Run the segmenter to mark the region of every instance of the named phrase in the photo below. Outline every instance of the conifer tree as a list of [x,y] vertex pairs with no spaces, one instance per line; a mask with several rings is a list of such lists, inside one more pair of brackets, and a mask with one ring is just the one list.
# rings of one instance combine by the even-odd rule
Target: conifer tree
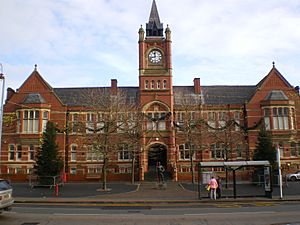
[[53,178],[50,177],[59,175],[63,166],[63,163],[58,153],[58,146],[56,142],[56,136],[57,132],[56,127],[54,123],[49,121],[46,126],[46,129],[43,135],[42,145],[38,152],[36,159],[36,163],[35,167],[36,173],[39,179],[39,182],[43,184],[53,184]]
[[271,163],[273,166],[276,160],[276,150],[272,143],[272,140],[270,136],[265,130],[266,129],[261,128],[259,134],[258,139],[256,145],[256,150],[255,148],[253,159],[256,160],[267,160]]

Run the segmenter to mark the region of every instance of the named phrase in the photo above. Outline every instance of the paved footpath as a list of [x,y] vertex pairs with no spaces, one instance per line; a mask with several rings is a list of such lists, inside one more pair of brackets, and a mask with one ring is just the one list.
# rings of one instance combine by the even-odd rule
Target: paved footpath
[[[80,203],[87,202],[113,202],[117,203],[128,202],[134,203],[135,202],[187,202],[212,201],[207,198],[207,196],[204,192],[206,198],[198,199],[197,185],[193,184],[174,182],[169,182],[165,184],[165,186],[160,187],[154,182],[143,182],[134,184],[126,183],[111,183],[107,184],[108,190],[104,191],[100,189],[102,183],[67,183],[59,188],[59,195],[55,197],[55,189],[52,188],[38,187],[31,188],[27,183],[13,183],[13,185],[15,202],[76,202]],[[300,182],[295,182],[285,189],[283,200],[295,200],[300,201]],[[275,188],[273,199],[269,199],[264,197],[257,197],[254,192],[253,196],[245,198],[240,196],[236,199],[225,197],[218,201],[262,201],[279,200],[278,192]],[[250,186],[251,190],[244,186],[244,192],[252,193],[254,189]]]

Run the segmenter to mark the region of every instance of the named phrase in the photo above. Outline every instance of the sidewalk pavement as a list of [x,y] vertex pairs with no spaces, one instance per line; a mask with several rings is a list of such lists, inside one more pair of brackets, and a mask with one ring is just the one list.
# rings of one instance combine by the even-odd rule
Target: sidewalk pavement
[[[55,188],[43,187],[36,187],[32,188],[26,183],[13,183],[13,193],[16,203],[89,203],[118,204],[151,203],[155,204],[170,203],[198,203],[213,202],[207,196],[204,187],[201,193],[201,200],[199,200],[197,184],[174,182],[168,182],[163,186],[159,187],[156,182],[143,182],[134,184],[126,183],[107,183],[108,190],[105,191],[101,190],[101,183],[67,183],[59,187],[59,193],[56,197]],[[284,189],[284,198],[280,200],[278,188],[275,188],[272,199],[263,197],[264,192],[263,188],[252,185],[237,186],[237,199],[232,198],[233,189],[223,190],[223,197],[217,201],[220,202],[242,202],[265,201],[300,201],[300,182],[294,182]]]

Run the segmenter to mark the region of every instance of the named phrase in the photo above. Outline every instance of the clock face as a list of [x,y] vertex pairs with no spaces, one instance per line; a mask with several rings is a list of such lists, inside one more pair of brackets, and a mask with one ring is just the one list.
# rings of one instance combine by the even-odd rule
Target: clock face
[[149,54],[148,56],[151,63],[157,64],[161,62],[162,58],[162,55],[160,51],[156,50],[152,50]]

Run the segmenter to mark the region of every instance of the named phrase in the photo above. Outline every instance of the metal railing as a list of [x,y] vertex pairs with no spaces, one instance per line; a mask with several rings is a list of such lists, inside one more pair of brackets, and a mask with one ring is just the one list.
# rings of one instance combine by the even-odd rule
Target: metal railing
[[49,187],[50,189],[56,187],[56,185],[60,185],[58,186],[64,185],[64,180],[62,175],[52,176],[45,176],[29,175],[29,185],[31,188],[38,187]]

